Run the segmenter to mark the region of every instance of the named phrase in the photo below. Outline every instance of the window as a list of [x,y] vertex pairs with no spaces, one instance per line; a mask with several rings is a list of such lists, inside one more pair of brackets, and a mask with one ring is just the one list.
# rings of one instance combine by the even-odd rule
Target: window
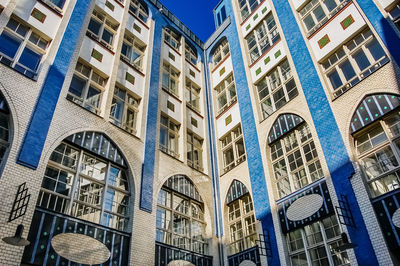
[[99,114],[101,110],[99,108],[104,87],[106,83],[106,79],[104,78],[89,66],[86,65],[78,61],[75,70],[70,86],[69,91],[66,98],[82,106],[88,110],[94,113]]
[[4,97],[0,92],[0,165],[4,165],[3,161],[4,161],[6,153],[10,144],[10,114],[8,106]]
[[331,216],[311,224],[288,233],[286,237],[289,250],[289,254],[291,262],[291,265],[350,265],[350,261],[346,252],[345,251],[339,252],[335,251],[335,249],[342,244],[340,228],[336,216]]
[[289,62],[286,60],[281,63],[269,73],[258,83],[256,85],[257,90],[263,119],[264,119],[283,106],[298,95],[298,91],[293,76],[292,72],[289,65]]
[[174,49],[179,50],[180,46],[180,39],[181,37],[176,33],[170,29],[168,28],[167,27],[164,31],[164,41],[173,47]]
[[49,43],[49,40],[41,36],[26,25],[11,17],[7,24],[4,28],[0,36],[0,61],[4,64],[13,68],[22,74],[32,79],[37,77],[38,69]]
[[188,44],[185,43],[185,56],[186,60],[194,65],[198,64],[197,63],[197,52],[191,48]]
[[221,145],[222,149],[223,169],[223,174],[229,171],[241,163],[246,160],[245,148],[242,134],[242,130],[240,125],[232,130],[226,135],[222,138],[220,140]]
[[143,44],[130,34],[126,33],[125,33],[121,51],[121,58],[122,58],[129,63],[135,67],[140,71],[144,70],[143,69],[143,64],[144,54],[146,47],[147,46]]
[[276,23],[272,14],[269,14],[255,29],[251,31],[246,40],[247,45],[251,63],[255,62],[256,60],[274,44],[279,40],[280,40],[280,36],[277,28]]
[[[46,169],[37,203],[39,207],[66,214],[74,217],[120,230],[127,230],[129,217],[129,189],[126,169],[105,158],[93,155],[80,147],[70,143],[71,137],[60,144],[52,153]],[[93,141],[92,149],[105,149],[99,145],[107,146],[109,142],[105,137],[98,133],[90,132],[86,132],[85,136],[80,135],[85,140]]]
[[109,49],[113,50],[113,45],[114,37],[118,28],[119,24],[113,21],[105,15],[96,10],[94,10],[89,23],[88,30],[88,35],[93,38],[100,42]]
[[283,138],[277,140],[270,145],[270,152],[273,171],[278,197],[279,198],[286,196],[311,183],[323,177],[323,173],[316,149],[310,130],[307,124],[303,124],[297,128],[287,132]]
[[116,86],[114,90],[114,95],[110,112],[110,118],[113,123],[119,127],[129,132],[129,133],[136,134],[136,125],[139,102],[141,101],[130,93],[118,86]]
[[238,0],[239,8],[242,21],[244,21],[258,6],[263,0]]
[[231,75],[224,80],[215,88],[216,92],[217,100],[217,116],[221,114],[223,112],[230,106],[237,101],[236,91],[235,84],[233,77],[233,75]]
[[333,91],[334,98],[339,96],[378,69],[384,64],[389,61],[384,51],[370,30],[366,29],[361,33],[357,35],[350,41],[341,47],[321,64]]
[[199,88],[192,82],[188,79],[186,81],[186,104],[190,107],[199,112],[200,112],[200,88]]
[[41,0],[51,7],[57,11],[57,12],[61,13],[63,8],[66,1],[67,0]]
[[178,93],[179,77],[179,72],[173,69],[169,64],[163,63],[162,74],[162,88],[173,94],[178,97]]
[[147,22],[148,16],[148,14],[147,7],[144,7],[142,3],[141,3],[137,0],[131,0],[130,2],[129,11],[137,17],[141,19],[143,22]]
[[159,193],[157,202],[156,225],[156,241],[177,247],[183,249],[203,254],[207,253],[207,245],[204,238],[205,233],[204,230],[205,226],[204,217],[204,205],[199,193],[194,185],[186,176],[176,175],[166,181]]
[[304,6],[299,12],[301,19],[303,22],[307,32],[308,36],[315,32],[318,29],[325,23],[333,16],[339,12],[350,0],[312,0]]
[[249,193],[248,192],[243,196],[239,197],[235,200],[229,203],[228,204],[228,225],[229,229],[230,241],[229,250],[231,255],[241,252],[252,247],[256,245],[257,236],[256,225],[256,221],[254,213],[253,203]]
[[167,117],[162,115],[160,121],[160,144],[159,146],[162,151],[169,154],[174,157],[179,158],[178,148],[179,136],[179,130],[180,126],[178,125],[169,118]]
[[212,60],[215,68],[215,66],[216,66],[224,59],[229,55],[230,51],[229,44],[227,40],[225,38],[218,46],[215,50],[212,56]]
[[400,188],[400,169],[399,165],[400,159],[400,114],[398,111],[393,114],[387,116],[383,119],[375,122],[358,133],[354,135],[356,152],[359,161],[365,174],[365,178],[369,188],[372,197],[376,197],[396,189]]
[[399,3],[395,5],[389,12],[389,14],[394,23],[399,30],[400,30],[400,5]]
[[187,161],[189,166],[194,168],[200,171],[203,171],[202,154],[202,149],[203,141],[202,139],[191,132],[187,132]]

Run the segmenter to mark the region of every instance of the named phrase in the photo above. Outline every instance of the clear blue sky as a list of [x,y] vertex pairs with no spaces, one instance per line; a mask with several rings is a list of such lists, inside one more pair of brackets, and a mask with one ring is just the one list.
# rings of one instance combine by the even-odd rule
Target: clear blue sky
[[212,10],[216,7],[220,0],[158,0],[166,7],[176,16],[197,36],[204,42],[208,39],[215,30],[215,26],[213,14]]

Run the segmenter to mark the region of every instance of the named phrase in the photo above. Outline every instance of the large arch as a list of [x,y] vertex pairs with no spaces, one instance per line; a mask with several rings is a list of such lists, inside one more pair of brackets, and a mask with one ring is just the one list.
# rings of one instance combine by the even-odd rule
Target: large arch
[[[134,195],[133,182],[127,161],[118,147],[108,136],[103,133],[92,131],[85,131],[72,134],[61,141],[51,154],[48,160],[30,230],[27,238],[32,244],[26,247],[23,256],[23,263],[45,264],[52,260],[62,263],[76,262],[87,264],[112,263],[118,265],[128,265],[131,232],[131,220],[133,216],[132,199]],[[85,257],[78,261],[73,245],[78,245],[89,253],[98,255]],[[88,247],[85,241],[91,241],[94,247]],[[101,256],[100,251],[110,256]],[[100,258],[104,258],[102,262],[96,261]],[[73,243],[67,239],[74,239]]]
[[0,93],[0,176],[5,165],[9,152],[12,141],[13,131],[12,118],[9,106],[5,98],[1,92]]

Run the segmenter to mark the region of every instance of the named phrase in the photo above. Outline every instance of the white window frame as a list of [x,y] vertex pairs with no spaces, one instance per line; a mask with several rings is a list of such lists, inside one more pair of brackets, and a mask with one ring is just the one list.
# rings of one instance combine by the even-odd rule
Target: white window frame
[[212,56],[212,60],[214,68],[227,57],[230,55],[230,50],[228,41],[225,38],[218,46],[215,50]]
[[[140,2],[136,0],[130,0],[130,4],[129,9],[130,13],[134,14],[135,17],[139,18],[142,22],[146,23],[148,19],[148,15],[149,16],[146,10]],[[117,0],[119,1],[121,0]]]
[[[179,154],[179,146],[180,136],[179,132],[180,130],[180,126],[176,122],[171,120],[172,119],[167,116],[162,114],[161,116],[160,123],[160,134],[159,149],[164,152],[174,157],[179,159],[180,155]],[[161,143],[161,132],[162,130],[166,130],[167,136],[167,141],[166,146]],[[174,147],[171,147],[171,139],[173,138],[175,139],[175,143]],[[163,124],[163,119],[165,119],[167,124]]]
[[[115,39],[119,25],[117,21],[116,23],[110,16],[103,12],[96,9],[94,9],[92,14],[91,17],[89,24],[92,20],[100,24],[100,26],[99,33],[97,34],[91,31],[88,25],[87,34],[92,38],[93,38],[98,41],[108,49],[113,51],[113,46],[115,42]],[[110,43],[105,40],[103,40],[103,33],[106,31],[112,34],[112,38],[111,43]]]
[[[216,106],[217,116],[224,112],[227,109],[237,101],[237,94],[233,74],[230,74],[227,78],[222,81],[219,85],[215,87],[215,95],[217,103]],[[225,105],[221,106],[220,107],[219,100],[221,97],[225,97],[226,101]],[[234,96],[233,94],[234,91]]]
[[[185,91],[186,93],[186,104],[191,108],[198,112],[200,112],[200,95],[201,89],[193,82],[188,79],[186,81]],[[193,101],[196,104],[192,104]]]
[[[241,125],[238,125],[224,136],[220,139],[221,151],[221,155],[222,155],[221,159],[223,167],[222,168],[222,174],[226,173],[238,165],[246,160],[246,153]],[[225,154],[230,150],[232,150],[233,158],[232,162],[226,162]],[[244,153],[240,154],[239,148],[243,148],[243,152]],[[242,144],[242,147],[238,146]]]
[[253,0],[253,3],[250,3],[251,0],[238,0],[238,4],[239,12],[241,18],[241,22],[245,21],[260,4],[260,3],[264,1],[265,0]]
[[170,29],[169,28],[165,28],[163,32],[164,32],[164,42],[168,44],[176,50],[179,51],[181,43],[180,38],[181,40],[181,36],[180,36]]
[[[146,45],[144,44],[139,40],[131,34],[127,32],[125,32],[123,43],[123,45],[125,45],[129,48],[128,55],[123,54],[121,49],[121,57],[131,65],[135,67],[138,70],[142,72],[143,70],[143,65],[146,47]],[[138,55],[138,56],[134,61],[132,57],[134,53]]]
[[[132,134],[136,134],[137,130],[136,128],[139,110],[139,105],[140,101],[139,97],[135,96],[126,89],[119,85],[116,85],[114,91],[113,99],[112,104],[110,111],[110,118],[113,123],[119,127]],[[122,119],[118,120],[113,114],[113,109],[115,104],[114,100],[119,102],[123,104]],[[128,114],[129,112],[134,115],[133,121],[128,121]],[[121,98],[119,95],[120,90],[125,93],[125,98]]]
[[[203,139],[198,136],[192,132],[188,130],[187,133],[187,162],[189,166],[194,168],[200,171],[203,171]],[[198,154],[198,161],[194,160],[195,156],[194,157],[196,150]],[[188,154],[191,153],[192,160],[189,160]]]
[[[164,62],[163,64],[162,71],[162,75],[161,84],[162,88],[166,90],[177,97],[179,97],[179,80],[180,72],[174,69],[171,65]],[[164,79],[168,79],[168,87],[167,84],[164,84]],[[172,84],[175,84],[175,88],[173,88]]]

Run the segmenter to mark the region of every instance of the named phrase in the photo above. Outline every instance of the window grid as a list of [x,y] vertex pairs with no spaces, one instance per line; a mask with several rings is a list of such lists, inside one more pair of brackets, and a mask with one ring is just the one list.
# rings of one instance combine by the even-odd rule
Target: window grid
[[[130,2],[129,11],[141,20],[146,23],[148,18],[148,13],[146,9],[139,1],[135,0],[131,0]],[[121,0],[117,0],[119,1]]]
[[126,174],[124,170],[108,162],[100,160],[96,157],[74,147],[66,143],[61,143],[52,154],[47,166],[43,180],[37,203],[38,206],[43,208],[73,216],[77,218],[111,227],[120,230],[126,231],[128,227],[129,214],[128,212],[129,190]]
[[164,185],[159,194],[157,203],[156,234],[156,241],[157,241],[188,250],[203,254],[207,253],[207,245],[204,238],[204,230],[205,226],[203,209],[204,209],[203,203],[197,201],[189,197],[183,195],[169,188]]
[[180,41],[181,37],[173,31],[171,29],[167,28],[164,31],[164,41],[173,47],[174,49],[179,50],[181,42]]
[[238,0],[239,8],[242,22],[254,11],[263,0]]
[[188,79],[186,81],[186,104],[191,108],[198,112],[200,112],[200,88],[194,83]]
[[159,146],[160,150],[176,158],[179,158],[179,130],[180,126],[178,125],[169,118],[163,115],[162,114],[160,121],[160,141]]
[[277,191],[278,199],[288,195],[305,186],[323,177],[323,173],[316,149],[308,125],[305,124],[289,133],[284,137],[271,144],[271,157],[272,165]]
[[88,35],[98,41],[106,47],[111,50],[113,50],[113,44],[115,35],[118,28],[119,24],[110,19],[106,14],[104,14],[97,10],[94,10],[91,17],[88,27]]
[[203,147],[202,149],[203,143],[203,139],[202,139],[191,132],[187,132],[187,162],[189,166],[194,168],[200,171],[203,171],[203,164],[202,159]]
[[214,52],[212,56],[212,60],[214,68],[221,62],[230,54],[230,50],[228,41],[225,38],[218,46]]
[[261,110],[263,120],[264,119],[271,115],[274,112],[282,107],[288,102],[297,96],[298,92],[296,84],[291,70],[289,64],[290,63],[286,60],[281,63],[263,78],[260,82],[256,84]]
[[322,63],[322,67],[331,88],[334,97],[338,97],[352,87],[375,71],[388,61],[388,59],[384,51],[370,30],[367,27],[364,31],[357,35],[350,41],[341,47],[324,61]]
[[336,216],[331,216],[322,220],[288,233],[286,237],[291,265],[295,266],[302,265],[350,265],[350,261],[346,252],[347,251],[337,252],[333,250],[342,243],[340,233],[340,229],[337,221]]
[[400,188],[400,169],[399,165],[400,159],[400,116],[398,112],[396,113],[385,117],[384,119],[375,122],[354,136],[355,140],[355,149],[359,161],[365,174],[364,176],[368,185],[371,197],[376,197],[394,190]]
[[400,30],[400,4],[395,4],[389,12],[389,14],[396,27]]
[[[9,133],[10,135],[9,128],[9,114],[5,112],[0,111],[0,164],[2,163],[5,158],[6,151],[7,151],[10,144],[9,141]],[[6,105],[5,100],[1,94],[0,96],[0,103],[1,101],[3,105]],[[4,107],[2,108],[6,108],[8,107]]]
[[217,100],[217,116],[224,112],[227,109],[233,104],[237,101],[236,89],[234,79],[232,74],[225,79],[215,88]]
[[185,44],[185,56],[186,60],[190,62],[194,65],[197,65],[197,54],[186,42]]
[[252,200],[249,193],[228,204],[228,225],[230,237],[229,251],[231,255],[241,252],[256,245],[257,235],[255,218]]
[[137,68],[137,70],[142,71],[143,71],[143,63],[146,47],[145,43],[144,45],[132,35],[127,33],[125,33],[121,51],[121,57],[133,66]]
[[246,160],[246,156],[241,126],[239,125],[232,130],[225,136],[220,140],[222,151],[223,171],[223,175],[229,171],[241,163]]
[[132,134],[136,134],[136,130],[137,116],[139,111],[139,107],[140,99],[127,91],[128,90],[124,89],[117,85],[114,90],[114,94],[111,107],[110,114],[110,119],[114,124]]
[[50,41],[46,38],[36,33],[28,26],[12,17],[11,17],[7,24],[3,29],[0,36],[0,41],[2,45],[0,48],[0,62],[9,66],[24,75],[30,78],[36,78],[38,73],[39,67]]
[[176,96],[179,97],[178,93],[179,83],[179,77],[180,73],[174,69],[169,64],[165,63],[163,64],[162,73],[162,88],[166,90]]
[[253,63],[261,56],[273,45],[280,40],[280,35],[278,31],[276,23],[272,14],[269,14],[256,28],[251,31],[246,39],[250,62],[251,65]]
[[307,35],[308,37],[316,31],[332,17],[340,11],[350,0],[310,0],[299,12],[300,16],[306,29]]
[[105,89],[106,79],[90,67],[78,61],[75,70],[70,86],[69,91],[66,98],[77,104],[94,113],[99,114],[100,112],[100,106],[102,95]]

